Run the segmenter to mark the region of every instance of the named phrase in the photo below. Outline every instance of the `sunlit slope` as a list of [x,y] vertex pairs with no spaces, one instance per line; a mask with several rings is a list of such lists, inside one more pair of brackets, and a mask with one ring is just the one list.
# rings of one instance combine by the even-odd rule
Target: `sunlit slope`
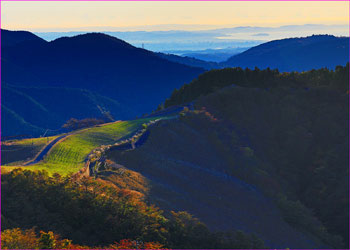
[[[106,145],[111,144],[124,137],[132,134],[138,130],[142,125],[142,124],[151,120],[155,120],[157,118],[148,118],[144,119],[141,119],[129,121],[123,121],[86,129],[77,132],[65,138],[61,141],[54,145],[42,161],[36,164],[20,168],[35,170],[47,170],[50,174],[57,173],[64,175],[76,172],[84,166],[84,163],[87,156],[92,150],[102,145]],[[10,167],[5,166],[4,169],[8,171]]]
[[1,164],[4,165],[8,164],[13,165],[17,165],[27,161],[31,159],[48,143],[56,138],[58,136],[53,136],[51,137],[33,138],[18,140],[14,140],[3,142],[1,146]]

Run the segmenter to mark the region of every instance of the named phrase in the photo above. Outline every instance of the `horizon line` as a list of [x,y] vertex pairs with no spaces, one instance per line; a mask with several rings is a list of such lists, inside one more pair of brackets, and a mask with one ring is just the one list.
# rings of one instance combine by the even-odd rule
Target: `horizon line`
[[[3,29],[14,31],[19,31],[42,32],[57,32],[61,33],[68,32],[106,32],[163,32],[177,31],[192,32],[209,31],[213,31],[223,29],[248,28],[263,28],[276,29],[286,27],[321,26],[327,27],[338,26],[342,26],[344,27],[349,26],[349,23],[328,24],[316,23],[306,23],[304,24],[287,24],[276,26],[268,26],[242,25],[236,26],[228,24],[219,25],[209,24],[160,24],[146,25],[124,26],[92,26],[70,27],[32,28],[22,28],[0,27]],[[147,27],[163,27],[170,26],[183,26],[185,27],[174,28],[154,30],[147,30]],[[186,27],[184,26],[193,27],[192,29],[182,29]],[[207,28],[199,28],[203,26],[207,26]],[[93,29],[101,29],[99,30],[91,30]],[[127,30],[129,29],[136,29],[134,30]],[[108,30],[109,29],[116,29],[114,30]],[[198,29],[194,28],[198,26]],[[105,28],[106,30],[100,30]]]

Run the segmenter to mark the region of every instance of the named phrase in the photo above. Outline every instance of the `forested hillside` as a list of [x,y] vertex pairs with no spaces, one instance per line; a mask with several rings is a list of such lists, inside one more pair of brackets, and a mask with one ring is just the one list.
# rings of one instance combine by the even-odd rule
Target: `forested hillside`
[[229,68],[218,70],[212,70],[204,73],[190,83],[184,85],[179,89],[175,89],[170,97],[164,102],[164,107],[168,107],[173,105],[177,105],[193,101],[200,96],[209,94],[225,87],[233,85],[251,88],[272,88],[277,87],[298,88],[327,87],[333,89],[338,89],[342,91],[347,91],[349,88],[349,62],[344,66],[337,66],[335,70],[322,69],[303,72],[282,73],[277,70],[272,70],[269,68],[261,70],[257,68],[253,70],[246,68],[247,69],[237,68]]
[[[295,210],[300,206],[307,206],[312,212],[326,227],[330,233],[342,236],[344,244],[348,244],[348,207],[349,203],[348,176],[348,155],[349,149],[348,144],[349,110],[348,106],[349,96],[345,91],[330,89],[326,87],[305,89],[272,89],[267,90],[253,89],[244,89],[237,87],[229,87],[229,88],[199,99],[197,103],[198,107],[204,107],[215,116],[233,124],[247,135],[255,155],[264,162],[259,168],[272,175],[272,179],[280,184],[285,193],[294,203],[289,204],[292,213],[287,213],[287,220],[292,223],[301,223],[301,227],[312,224],[306,222],[305,213],[298,214]],[[245,172],[245,178],[251,179],[251,173]],[[266,185],[262,182],[259,187],[266,189]],[[255,184],[258,179],[250,182]],[[302,216],[299,222],[297,217]]]
[[[51,177],[45,172],[23,171],[18,169],[1,176],[2,194],[2,228],[1,241],[3,249],[16,248],[46,248],[54,249],[60,246],[72,249],[81,247],[74,244],[86,245],[82,248],[106,248],[110,249],[141,248],[246,248],[261,248],[265,245],[255,236],[236,231],[228,232],[224,234],[215,234],[209,231],[205,225],[185,212],[173,213],[169,216],[164,216],[162,211],[156,207],[147,205],[126,189],[117,189],[105,182],[89,178],[75,179],[71,176],[64,177],[56,174]],[[20,230],[5,230],[12,228],[30,229],[36,227],[31,231],[24,232]],[[56,240],[58,234],[67,241]],[[38,230],[46,231],[40,233],[40,238],[35,235]],[[73,240],[73,244],[69,240]]]
[[[225,69],[212,71],[205,73],[191,83],[173,92],[172,96],[165,102],[165,107],[180,103],[194,102],[196,109],[203,109],[219,121],[236,129],[246,138],[246,144],[249,148],[249,153],[257,162],[251,165],[257,170],[252,170],[241,164],[234,155],[234,148],[229,144],[221,142],[219,151],[223,153],[223,159],[227,159],[231,164],[228,170],[240,178],[259,187],[267,194],[274,197],[281,208],[286,220],[298,228],[310,230],[317,234],[322,235],[322,230],[316,229],[319,223],[309,221],[308,216],[313,214],[325,227],[330,234],[342,236],[345,247],[348,243],[348,209],[349,203],[348,196],[349,192],[348,187],[348,142],[349,110],[348,106],[349,96],[348,88],[349,80],[349,63],[345,67],[337,66],[334,72],[326,69],[314,70],[301,73],[280,73],[276,70]],[[263,179],[269,175],[269,181]]]

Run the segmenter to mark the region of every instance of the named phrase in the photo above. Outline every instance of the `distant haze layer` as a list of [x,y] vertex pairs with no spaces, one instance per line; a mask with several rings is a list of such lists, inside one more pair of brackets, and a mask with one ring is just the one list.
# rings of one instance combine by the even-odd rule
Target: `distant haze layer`
[[[191,31],[181,30],[157,31],[125,31],[119,28],[105,27],[103,33],[109,34],[125,41],[137,47],[143,47],[149,50],[156,51],[187,51],[211,49],[240,48],[246,48],[255,46],[264,42],[279,39],[294,37],[300,37],[309,36],[315,34],[331,34],[337,36],[349,36],[349,25],[333,25],[311,24],[304,25],[292,25],[276,27],[240,27],[213,29],[207,29]],[[48,41],[56,39],[63,36],[71,36],[86,33],[85,28],[80,31],[61,32],[36,32],[34,33]],[[91,31],[101,31],[101,28],[97,28]],[[181,26],[184,30],[186,26]]]

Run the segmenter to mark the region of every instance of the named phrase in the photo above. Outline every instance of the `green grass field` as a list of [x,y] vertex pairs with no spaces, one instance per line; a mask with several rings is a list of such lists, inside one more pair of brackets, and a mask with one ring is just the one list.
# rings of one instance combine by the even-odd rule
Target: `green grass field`
[[50,141],[58,137],[56,136],[52,136],[50,137],[32,138],[25,139],[19,140],[15,140],[7,142],[6,144],[11,145],[22,145],[27,146],[32,145],[32,144],[37,146],[40,145],[45,145],[49,139],[49,141]]
[[[60,142],[53,146],[43,161],[33,165],[22,167],[23,169],[38,170],[45,170],[49,172],[49,174],[58,173],[62,175],[65,175],[79,171],[83,167],[87,155],[94,149],[102,145],[112,144],[121,138],[132,134],[141,128],[142,124],[158,118],[144,118],[146,119],[141,119],[129,121],[125,121],[84,129],[74,134],[67,137]],[[7,171],[14,167],[4,166],[1,168]]]
[[33,138],[18,140],[14,140],[2,142],[1,149],[1,161],[2,165],[17,165],[22,163],[31,159],[49,142],[55,139],[58,136],[53,136],[51,137]]

